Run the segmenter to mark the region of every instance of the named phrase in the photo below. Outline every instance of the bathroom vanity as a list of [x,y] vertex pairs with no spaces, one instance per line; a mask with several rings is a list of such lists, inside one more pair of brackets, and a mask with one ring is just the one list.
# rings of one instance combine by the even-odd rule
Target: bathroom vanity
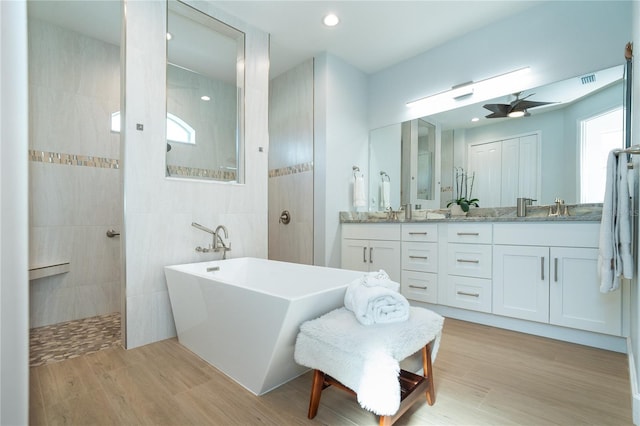
[[[539,207],[528,217],[517,217],[511,208],[491,209],[476,209],[467,217],[421,220],[390,221],[383,217],[361,213],[341,212],[342,232],[342,268],[358,270],[385,269],[391,277],[401,283],[401,293],[414,304],[427,307],[446,316],[617,351],[625,352],[627,328],[625,319],[628,315],[628,285],[613,293],[600,293],[597,269],[598,247],[601,210],[596,206],[572,207],[573,216],[548,216],[548,212]],[[357,243],[360,250],[349,250]]]

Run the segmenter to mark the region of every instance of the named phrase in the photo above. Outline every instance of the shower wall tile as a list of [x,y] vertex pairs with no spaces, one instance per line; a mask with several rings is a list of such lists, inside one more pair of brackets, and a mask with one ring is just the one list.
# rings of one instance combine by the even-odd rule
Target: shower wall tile
[[269,170],[295,165],[313,162],[313,60],[311,59],[276,78],[271,81],[269,124],[270,137],[277,142],[270,145],[269,155]]
[[57,87],[64,91],[106,99],[119,99],[120,88],[119,79],[120,74],[119,51],[118,47],[57,26],[41,20],[29,18],[29,77],[30,84],[52,87]]
[[[314,167],[313,150],[314,141],[313,104],[313,60],[310,60],[279,76],[271,81],[269,125],[270,129],[269,174],[269,259],[309,264],[313,264],[313,220]],[[292,221],[287,225],[280,223],[279,218],[283,210],[289,211]]]
[[[309,171],[301,173],[269,178],[269,204],[274,207],[269,210],[269,259],[308,264],[313,264],[313,255],[311,241],[313,241],[313,205],[309,200],[308,194],[313,192],[313,172]],[[282,210],[286,210],[290,213],[291,221],[288,225],[278,222]]]
[[105,237],[107,229],[121,229],[123,205],[119,168],[109,168],[119,163],[120,136],[110,132],[110,114],[119,110],[120,86],[120,69],[119,48],[42,21],[29,19],[30,120],[30,148],[37,152],[30,152],[30,265],[39,265],[62,261],[70,261],[70,271],[60,275],[38,279],[30,282],[30,326],[35,327],[113,312],[120,310],[120,240]]

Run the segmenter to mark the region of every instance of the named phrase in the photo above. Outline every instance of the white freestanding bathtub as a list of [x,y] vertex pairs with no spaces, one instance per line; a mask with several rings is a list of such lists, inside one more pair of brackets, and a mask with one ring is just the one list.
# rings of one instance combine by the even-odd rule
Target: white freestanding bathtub
[[261,395],[304,373],[308,369],[295,363],[293,356],[295,340],[301,323],[342,306],[347,285],[356,278],[363,276],[362,272],[282,262],[255,258],[239,258],[171,266],[164,267],[178,338],[180,343],[255,394]]

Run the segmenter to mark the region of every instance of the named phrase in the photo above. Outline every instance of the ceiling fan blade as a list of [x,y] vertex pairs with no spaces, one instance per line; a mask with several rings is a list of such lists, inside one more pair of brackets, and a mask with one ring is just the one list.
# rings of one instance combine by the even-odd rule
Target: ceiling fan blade
[[503,113],[499,112],[495,112],[497,113],[488,114],[490,115],[485,116],[485,118],[502,118],[507,117],[507,115]]
[[522,102],[518,104],[518,109],[528,109],[549,104],[552,104],[556,102],[547,102],[527,101],[522,101]]
[[483,107],[494,113],[506,115],[510,110],[511,109],[511,105],[505,104],[485,104]]

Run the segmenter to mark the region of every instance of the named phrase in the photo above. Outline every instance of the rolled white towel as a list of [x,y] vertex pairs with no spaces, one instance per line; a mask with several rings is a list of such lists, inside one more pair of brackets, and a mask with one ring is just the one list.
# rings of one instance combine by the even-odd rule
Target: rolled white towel
[[373,271],[368,273],[363,276],[361,280],[356,280],[361,284],[368,287],[380,286],[398,292],[400,289],[400,284],[396,282],[391,280],[387,273],[381,269],[378,271]]
[[354,282],[348,286],[345,295],[344,303],[346,308],[354,313],[357,320],[364,325],[368,325],[389,323],[406,321],[409,317],[409,303],[406,298],[396,291],[380,286],[369,287]]

